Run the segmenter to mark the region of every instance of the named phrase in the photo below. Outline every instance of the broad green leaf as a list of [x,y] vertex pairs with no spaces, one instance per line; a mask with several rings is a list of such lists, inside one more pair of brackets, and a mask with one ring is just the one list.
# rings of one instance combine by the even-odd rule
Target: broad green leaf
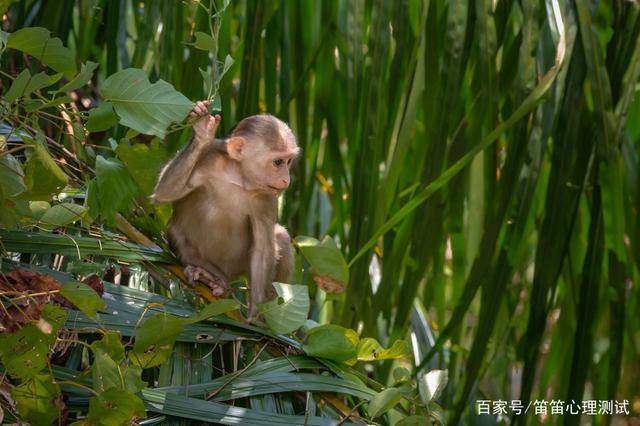
[[28,83],[31,77],[29,70],[25,68],[13,81],[8,91],[5,93],[4,97],[7,102],[11,103],[22,96],[26,89]]
[[123,161],[131,175],[142,191],[143,195],[148,196],[153,192],[159,173],[162,167],[171,157],[159,139],[154,138],[149,145],[139,143],[133,145],[126,139],[121,140],[116,150],[118,157]]
[[38,220],[48,211],[51,207],[50,203],[43,201],[29,201],[29,207],[30,215],[33,219]]
[[116,362],[120,362],[124,359],[125,353],[124,348],[122,344],[120,335],[117,331],[109,330],[103,335],[102,339],[93,343],[92,346],[95,350],[99,350],[107,354],[110,358]]
[[107,130],[117,125],[119,120],[111,103],[109,102],[103,102],[97,107],[90,110],[89,113],[88,119],[85,125],[86,129],[90,132],[98,132]]
[[145,416],[145,408],[141,399],[133,393],[117,389],[112,389],[91,398],[89,402],[89,411],[87,419],[91,424],[98,424],[106,426],[120,426],[126,424],[132,424],[133,418],[140,418]]
[[28,159],[25,166],[25,183],[28,189],[25,193],[21,194],[19,198],[35,201],[46,201],[50,200],[51,196],[58,193],[65,187],[68,182],[68,178],[61,168],[57,164],[44,145],[38,138],[30,140],[30,147]]
[[21,96],[27,96],[35,91],[51,85],[57,82],[63,75],[60,73],[49,75],[44,72],[39,73],[34,75],[29,79],[25,88]]
[[124,380],[125,388],[128,392],[135,393],[139,392],[147,386],[146,382],[141,379],[142,369],[139,365],[131,364],[126,367],[124,375]]
[[49,350],[49,342],[46,336],[34,325],[30,324],[13,333],[4,333],[0,335],[0,359],[7,372],[12,376],[23,380],[30,379],[43,370],[46,365],[47,357]]
[[198,49],[208,51],[215,49],[215,42],[213,38],[208,34],[200,31],[196,31],[194,35],[196,39],[192,46]]
[[49,231],[55,228],[65,226],[83,218],[86,212],[86,208],[81,205],[70,203],[61,203],[49,208],[39,219],[42,228]]
[[187,322],[185,319],[176,317],[165,313],[159,313],[145,320],[137,331],[133,349],[130,353],[130,360],[143,368],[149,368],[161,364],[166,361],[171,354],[176,339],[183,330]]
[[0,200],[5,198],[17,196],[27,190],[27,187],[24,182],[24,173],[18,160],[10,154],[5,154],[0,156]]
[[64,284],[60,294],[72,303],[81,311],[86,315],[90,317],[94,317],[98,311],[106,309],[106,304],[98,294],[90,287],[84,283],[76,282],[69,282]]
[[425,404],[438,398],[448,382],[448,370],[431,370],[419,379],[419,391],[421,398]]
[[117,159],[106,159],[101,156],[97,156],[96,161],[96,176],[90,183],[88,189],[87,204],[89,208],[90,215],[94,218],[101,216],[110,221],[114,220],[114,217],[117,212],[128,212],[138,191],[137,187],[123,164]]
[[343,362],[350,362],[354,360],[358,353],[357,348],[359,340],[358,334],[353,330],[332,324],[328,324],[312,328],[309,332],[303,349],[308,355]]
[[357,350],[358,350],[357,360],[362,361],[374,361],[390,359],[395,359],[407,357],[407,346],[405,341],[401,340],[396,340],[391,348],[386,349],[382,348],[378,341],[372,338],[364,338],[359,341]]
[[163,138],[169,125],[184,120],[193,107],[193,103],[183,95],[175,90],[172,85],[162,80],[151,84],[142,69],[129,68],[113,74],[103,83],[102,92],[104,98],[112,103],[120,119],[120,124],[145,134],[151,134]]
[[199,67],[199,71],[203,79],[205,93],[211,93],[213,87],[212,84],[212,78],[211,74]]
[[75,90],[87,84],[91,79],[95,70],[98,66],[98,64],[87,60],[87,63],[83,64],[79,73],[70,81],[61,87],[57,92],[67,92]]
[[11,389],[11,396],[16,403],[16,407],[22,419],[27,421],[32,425],[51,425],[59,416],[59,409],[54,400],[60,397],[60,390],[58,385],[53,383],[53,377],[47,374],[40,374],[35,376],[31,379]]
[[294,244],[298,247],[305,259],[309,262],[316,284],[328,293],[338,293],[344,291],[346,284],[349,279],[349,272],[347,264],[342,254],[331,237],[326,236],[321,242],[314,238],[301,236],[294,239]]
[[21,28],[10,35],[7,43],[7,47],[27,53],[53,69],[64,74],[68,78],[72,78],[76,73],[77,69],[74,56],[71,50],[63,46],[62,41],[58,38],[50,38],[50,30],[40,27]]
[[27,325],[13,333],[6,333],[0,334],[0,360],[10,375],[23,380],[32,378],[46,366],[49,349],[55,342],[58,331],[66,320],[66,311],[56,306],[47,303],[42,310],[40,319],[36,323]]
[[232,299],[219,299],[221,300],[216,300],[208,304],[189,321],[192,322],[196,322],[203,321],[214,316],[220,315],[231,311],[239,309],[240,305],[236,300]]
[[111,389],[123,390],[123,382],[120,376],[120,371],[117,364],[109,355],[109,354],[98,347],[94,347],[94,361],[91,368],[93,383],[93,387],[95,391],[101,394]]
[[272,284],[275,289],[278,297],[271,301],[259,305],[259,311],[264,317],[269,327],[277,333],[285,334],[293,332],[302,326],[306,320],[310,305],[307,285],[292,285],[275,282]]
[[369,403],[369,415],[373,418],[379,417],[394,407],[402,398],[402,396],[398,389],[394,388],[388,388],[377,394]]

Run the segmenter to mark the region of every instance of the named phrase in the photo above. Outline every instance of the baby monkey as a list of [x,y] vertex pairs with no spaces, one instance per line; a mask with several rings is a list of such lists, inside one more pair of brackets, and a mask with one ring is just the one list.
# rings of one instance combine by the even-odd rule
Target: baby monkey
[[185,265],[185,275],[190,283],[197,281],[207,284],[218,297],[227,292],[229,281],[243,275],[248,276],[250,283],[249,320],[257,317],[257,305],[275,297],[271,282],[289,282],[293,261],[291,242],[287,229],[277,223],[277,198],[290,184],[289,168],[299,149],[291,129],[282,121],[268,114],[255,115],[243,119],[233,128],[226,139],[214,139],[221,117],[210,115],[207,110],[208,101],[198,101],[189,116],[194,123],[194,134],[187,146],[162,169],[152,199],[159,203],[173,203],[173,214],[168,227],[168,237],[171,248]]

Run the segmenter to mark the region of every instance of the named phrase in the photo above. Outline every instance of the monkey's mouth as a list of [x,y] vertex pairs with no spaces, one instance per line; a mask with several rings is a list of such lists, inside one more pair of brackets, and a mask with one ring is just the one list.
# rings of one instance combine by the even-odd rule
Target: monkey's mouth
[[278,195],[284,191],[284,189],[279,188],[269,185],[266,186],[272,191],[269,192],[273,192],[276,195]]

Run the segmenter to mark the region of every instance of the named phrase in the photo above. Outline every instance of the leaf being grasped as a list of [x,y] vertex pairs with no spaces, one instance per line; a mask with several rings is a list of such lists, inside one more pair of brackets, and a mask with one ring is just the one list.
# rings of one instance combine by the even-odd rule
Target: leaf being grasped
[[357,348],[359,340],[358,334],[353,330],[332,324],[321,325],[310,330],[303,349],[307,355],[330,359],[341,362],[354,362],[358,353]]
[[32,425],[51,425],[59,416],[59,406],[55,400],[60,397],[60,390],[58,385],[54,383],[51,375],[45,374],[40,374],[35,376],[31,379],[15,387],[11,391],[11,396],[16,403],[16,407],[22,419],[27,421]]
[[0,200],[11,197],[17,196],[27,190],[27,188],[24,182],[24,174],[19,161],[10,154],[5,154],[0,156]]
[[349,272],[347,264],[342,253],[338,248],[335,242],[331,237],[327,236],[321,241],[311,237],[300,236],[295,239],[294,243],[311,266],[311,269],[314,276],[314,280],[318,286],[328,293],[338,293],[344,291],[346,284],[349,279]]
[[21,199],[36,201],[46,201],[50,200],[52,195],[58,194],[67,184],[68,178],[61,168],[59,167],[42,142],[38,139],[29,139],[30,154],[24,169],[26,174],[25,181],[28,191],[20,195]]
[[307,285],[292,285],[275,282],[272,284],[275,289],[278,296],[276,299],[259,305],[259,311],[264,317],[269,327],[277,333],[285,334],[293,332],[302,326],[306,320],[310,305]]
[[148,368],[159,365],[166,361],[171,354],[175,341],[183,330],[185,325],[189,321],[164,313],[155,315],[144,321],[136,333],[135,342],[133,349],[130,353],[130,357],[132,362],[144,368]]
[[364,338],[359,341],[357,349],[358,352],[357,357],[358,361],[374,361],[390,359],[395,359],[407,357],[407,346],[405,341],[401,340],[396,340],[390,348],[386,349],[383,348],[378,341],[372,338]]
[[88,83],[91,79],[95,70],[98,66],[98,64],[87,60],[87,63],[81,66],[81,71],[70,81],[61,87],[57,92],[67,92],[75,90],[83,86]]
[[61,203],[47,209],[39,218],[39,222],[41,222],[41,227],[46,230],[52,230],[56,228],[65,226],[81,219],[86,215],[86,208],[81,205],[70,203]]
[[15,32],[10,35],[7,43],[7,47],[27,53],[53,69],[64,74],[68,78],[72,78],[76,73],[77,69],[74,56],[71,50],[63,46],[62,41],[58,38],[50,38],[50,31],[45,28],[39,27],[32,27],[28,28],[23,28]]
[[92,288],[85,284],[78,282],[69,282],[64,284],[60,294],[68,300],[87,316],[94,317],[98,311],[106,309],[106,304],[98,294]]
[[112,75],[104,81],[102,88],[103,97],[112,103],[120,119],[120,124],[124,125],[141,133],[155,135],[163,139],[167,128],[170,124],[184,120],[189,112],[193,107],[193,103],[183,95],[175,90],[172,85],[160,79],[151,85],[143,69],[129,68],[116,73]]
[[89,410],[87,420],[92,424],[98,424],[108,426],[118,426],[128,424],[132,424],[131,419],[145,417],[145,408],[141,399],[133,393],[117,389],[111,389],[107,391],[91,398],[89,402]]
[[162,144],[159,139],[154,138],[149,145],[140,143],[132,145],[127,139],[121,140],[116,150],[117,155],[125,164],[131,175],[142,191],[143,195],[147,196],[151,195],[155,186],[158,174],[163,166],[169,159],[170,155]]
[[128,212],[138,191],[137,187],[124,165],[118,159],[106,159],[101,156],[97,156],[96,161],[96,176],[89,184],[87,202],[90,214],[94,218],[100,216],[104,217],[107,221],[113,221],[117,212]]
[[385,413],[395,406],[402,398],[402,396],[399,390],[395,388],[389,388],[384,390],[375,396],[369,403],[369,415],[373,418],[377,417]]

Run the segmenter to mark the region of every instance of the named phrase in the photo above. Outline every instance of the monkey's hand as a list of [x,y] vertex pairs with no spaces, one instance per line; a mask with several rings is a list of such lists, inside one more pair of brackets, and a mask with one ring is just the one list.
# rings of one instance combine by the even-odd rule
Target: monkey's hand
[[198,281],[208,286],[211,290],[213,295],[217,297],[223,296],[229,291],[229,287],[225,280],[208,272],[208,271],[200,267],[192,265],[187,265],[184,269],[184,273],[190,285],[194,285]]
[[189,119],[194,122],[194,142],[204,144],[214,141],[216,131],[221,120],[221,115],[211,116],[208,111],[209,101],[198,101],[192,111],[189,115]]

